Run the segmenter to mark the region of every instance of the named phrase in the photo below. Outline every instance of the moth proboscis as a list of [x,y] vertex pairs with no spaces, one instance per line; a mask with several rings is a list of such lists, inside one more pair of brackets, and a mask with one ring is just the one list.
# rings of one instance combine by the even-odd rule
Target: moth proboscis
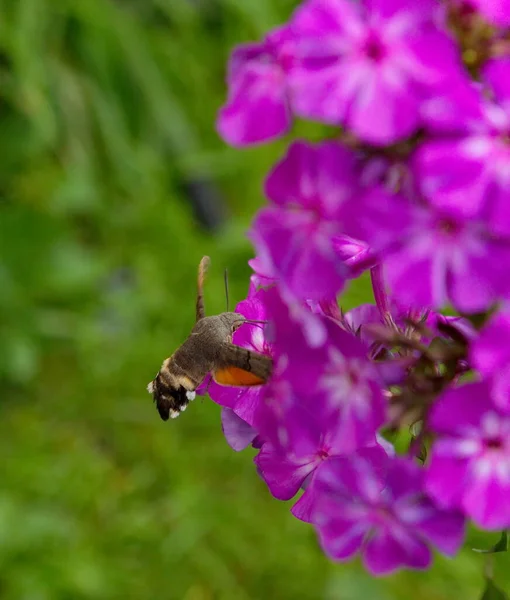
[[218,384],[230,386],[251,386],[264,384],[272,373],[272,361],[269,357],[232,344],[232,335],[243,324],[256,323],[235,312],[226,312],[213,316],[205,316],[203,293],[203,285],[207,269],[210,263],[210,258],[205,255],[199,263],[196,306],[196,322],[188,338],[170,357],[165,360],[155,378],[148,384],[147,389],[152,395],[162,420],[177,417],[195,397],[195,391],[209,373]]

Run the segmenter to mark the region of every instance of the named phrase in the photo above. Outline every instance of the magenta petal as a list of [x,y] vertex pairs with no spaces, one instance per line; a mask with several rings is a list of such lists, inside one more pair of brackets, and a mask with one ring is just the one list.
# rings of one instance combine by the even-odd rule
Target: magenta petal
[[303,300],[321,300],[325,297],[334,297],[343,286],[346,270],[333,251],[331,237],[334,231],[329,223],[317,220],[313,214],[305,211],[289,211],[279,208],[266,208],[259,212],[252,229],[251,236],[259,253],[271,256],[277,278],[282,281],[295,298]]
[[[265,185],[265,190],[266,196],[276,204],[282,206],[295,203],[302,195],[301,186],[302,177],[312,178],[316,174],[309,171],[316,171],[316,148],[302,141],[296,141],[289,146],[286,156],[275,166],[267,178]],[[303,207],[310,208],[308,203],[314,199],[305,196],[303,200]]]
[[[460,135],[471,130],[472,124],[482,125],[483,130],[482,104],[481,102],[482,96],[480,88],[470,79],[465,77],[459,80],[448,90],[440,94],[434,94],[431,98],[424,100],[421,107],[422,117],[428,130],[435,134],[453,134]],[[452,141],[444,140],[443,148],[447,148]],[[449,158],[445,152],[445,158]]]
[[[338,126],[344,119],[352,99],[351,87],[358,86],[349,68],[349,65],[340,64],[334,69],[327,69],[315,71],[297,69],[289,75],[289,84],[293,97],[293,109],[296,115],[306,119],[316,120]],[[326,62],[334,61],[336,57],[323,57],[321,52],[317,52],[317,58]],[[343,85],[342,82],[351,82],[347,85]],[[309,58],[311,63],[313,58]]]
[[286,455],[278,451],[270,444],[266,442],[263,446],[254,460],[260,474],[267,484],[272,495],[281,500],[288,500],[296,494],[306,478],[316,467],[320,459],[315,455],[307,457],[297,458]]
[[408,458],[400,457],[396,457],[390,461],[386,461],[387,466],[387,470],[383,477],[389,494],[391,494],[393,501],[406,500],[410,497],[412,498],[422,493],[423,483],[423,469],[419,467],[415,461]]
[[425,488],[428,494],[435,500],[437,504],[444,508],[455,508],[460,507],[462,495],[468,482],[468,468],[467,461],[463,459],[440,456],[435,455],[433,446],[431,460],[426,473]]
[[218,131],[222,138],[233,146],[240,147],[274,139],[284,134],[290,126],[290,117],[284,94],[280,93],[269,93],[269,88],[262,94],[257,95],[254,93],[259,83],[255,75],[250,78],[247,77],[243,87],[238,90],[238,95],[233,98],[220,110],[218,122]]
[[335,494],[345,499],[356,496],[370,502],[378,498],[384,486],[384,473],[389,458],[385,451],[378,445],[366,447],[351,455],[342,457],[336,456],[330,458],[321,466],[314,483],[321,492],[328,494]]
[[386,531],[379,531],[374,536],[369,539],[363,552],[364,564],[371,573],[375,575],[385,575],[395,571],[402,567],[408,567],[416,569],[425,569],[430,565],[432,558],[430,550],[424,543],[404,532],[400,535],[398,539]]
[[408,247],[404,245],[401,249],[385,259],[384,263],[388,283],[396,298],[404,304],[428,307],[443,307],[447,302],[446,277],[446,265],[442,264],[439,256],[434,257],[432,247],[426,256],[414,256],[410,255]]
[[460,311],[467,313],[480,312],[491,307],[497,300],[508,294],[509,286],[506,276],[508,269],[510,255],[508,247],[487,241],[483,250],[479,247],[481,240],[472,238],[469,243],[470,247],[466,244],[464,255],[465,264],[456,268],[450,264],[450,275],[451,279],[450,296],[453,305]]
[[229,62],[229,96],[227,102],[220,110],[217,123],[217,128],[221,136],[229,143],[235,146],[243,146],[260,142],[278,137],[288,130],[291,120],[287,98],[286,81],[281,65],[277,62],[278,46],[275,38],[276,46],[268,39],[264,43],[242,45],[234,51]]
[[362,273],[376,264],[377,260],[371,248],[365,243],[346,235],[340,235],[333,238],[333,247],[337,255],[347,267],[349,278],[358,278]]
[[292,507],[291,512],[296,518],[305,522],[312,523],[314,518],[313,516],[316,510],[317,499],[319,494],[313,484],[313,478],[311,483],[298,500]]
[[414,524],[414,529],[426,539],[431,542],[443,553],[449,556],[455,555],[462,545],[465,535],[465,517],[459,512],[454,512],[438,511],[428,501],[429,507],[425,506],[423,517],[417,520]]
[[[360,550],[364,539],[369,529],[366,523],[361,522],[343,521],[340,516],[333,520],[317,526],[321,544],[326,554],[335,560],[344,561],[349,559]],[[321,522],[320,511],[316,518]]]
[[[490,86],[497,100],[502,103],[510,101],[510,59],[507,57],[497,57],[499,58],[489,60],[484,66],[483,71],[484,79]],[[507,0],[508,8],[508,19],[510,24],[510,0]]]
[[320,48],[321,36],[332,41],[339,31],[345,32],[354,32],[361,29],[361,11],[359,5],[349,0],[309,0],[297,9],[292,22],[292,26],[297,35],[304,37],[309,43],[316,42],[318,52]]
[[487,180],[484,162],[484,157],[479,158],[467,156],[464,149],[469,138],[455,138],[451,140],[432,140],[422,145],[415,158],[415,164],[422,192],[437,206],[442,208],[457,207],[468,217],[476,215],[480,210],[483,204],[483,198],[487,188]]
[[377,433],[376,438],[376,447],[379,447],[383,449],[385,453],[388,457],[395,457],[396,453],[394,445],[383,437]]
[[349,235],[364,241],[372,246],[374,252],[378,253],[393,245],[396,239],[395,232],[405,232],[412,226],[414,214],[414,207],[404,196],[389,194],[381,185],[374,188],[370,187],[363,197],[355,199],[349,206],[349,218],[348,223]]
[[500,370],[494,377],[492,383],[492,394],[496,406],[506,413],[510,413],[510,362],[505,368]]
[[216,383],[211,379],[208,386],[208,391],[209,395],[213,401],[221,406],[233,409],[237,404],[237,403],[250,388],[237,388],[229,386],[223,386]]
[[417,25],[423,22],[434,21],[442,15],[438,11],[438,4],[433,0],[415,0],[411,3],[407,0],[365,0],[365,4],[369,10],[387,21],[402,11],[409,21]]
[[228,443],[234,451],[241,451],[251,444],[258,433],[251,426],[240,418],[229,408],[223,408],[221,414],[222,426],[223,432]]
[[481,331],[477,339],[475,339],[471,346],[471,360],[476,368],[486,375],[491,375],[496,371],[510,364],[510,312],[506,309],[499,312],[492,316],[488,322]]
[[[491,530],[498,530],[510,527],[510,479],[500,481],[496,473],[491,476],[487,476],[485,479],[472,477],[463,498],[463,509],[473,520],[477,525],[484,529]],[[508,477],[508,465],[504,465],[506,469]]]
[[264,385],[245,387],[224,386],[213,382],[210,383],[208,391],[211,398],[216,404],[234,410],[239,417],[250,425],[254,425],[254,415],[264,395]]
[[[353,452],[369,444],[376,432],[386,420],[386,401],[377,385],[368,385],[365,392],[352,389],[350,398],[346,398],[337,411],[333,408],[330,420],[336,431],[331,440],[331,445],[338,454]],[[334,407],[334,396],[330,397],[330,406]]]
[[480,422],[484,414],[487,410],[487,400],[491,394],[487,383],[483,382],[476,382],[459,386],[458,388],[449,389],[439,397],[436,403],[432,407],[429,420],[429,424],[432,430],[441,433],[454,433],[472,425],[477,426]]
[[386,85],[381,75],[374,73],[371,80],[367,78],[348,114],[347,123],[360,138],[368,142],[379,145],[388,145],[411,134],[416,128],[418,124],[418,110],[419,104],[418,99],[409,94],[406,90],[395,88],[393,83]]
[[253,386],[246,388],[239,388],[237,399],[232,408],[238,416],[249,424],[253,425],[255,421],[255,415],[259,405],[263,400],[264,394],[265,392],[264,385],[259,386]]
[[344,318],[351,331],[358,334],[361,340],[369,346],[374,340],[373,335],[369,332],[365,332],[364,327],[367,325],[382,324],[381,313],[375,304],[360,304],[345,314]]
[[510,0],[471,0],[472,3],[476,5],[481,13],[491,22],[500,26],[506,26],[510,25]]
[[260,285],[272,285],[276,280],[275,276],[273,276],[273,267],[271,259],[268,255],[263,256],[258,256],[248,261],[248,263],[254,272],[250,279],[250,295],[257,290]]
[[[442,95],[449,92],[456,84],[464,83],[466,78],[457,45],[451,37],[438,29],[429,28],[416,35],[410,35],[407,41],[407,54],[400,59],[412,72],[413,79],[417,80],[417,88],[426,88],[428,92],[425,96],[435,93]],[[441,12],[438,3],[433,0],[436,7]],[[424,97],[418,94],[420,103]],[[413,5],[416,9],[417,2]]]
[[338,217],[345,201],[354,195],[356,158],[352,152],[336,142],[326,141],[315,146],[299,140],[290,145],[286,155],[274,168],[266,180],[265,189],[266,194],[275,204],[293,209],[300,208],[313,210],[315,218],[334,219]]

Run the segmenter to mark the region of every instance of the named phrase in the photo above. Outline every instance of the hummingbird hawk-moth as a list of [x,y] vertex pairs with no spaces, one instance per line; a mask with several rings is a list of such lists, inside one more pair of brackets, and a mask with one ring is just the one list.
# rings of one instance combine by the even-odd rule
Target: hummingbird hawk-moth
[[254,322],[235,312],[225,312],[215,316],[206,317],[203,296],[203,285],[206,271],[210,262],[209,257],[204,256],[200,262],[198,270],[198,286],[196,304],[196,322],[188,338],[171,356],[164,361],[155,379],[148,384],[147,389],[152,395],[162,419],[175,418],[186,408],[190,400],[194,399],[195,391],[209,373],[218,384],[229,386],[251,386],[263,384],[268,380],[272,370],[272,361],[269,357],[232,344],[232,335],[241,325]]

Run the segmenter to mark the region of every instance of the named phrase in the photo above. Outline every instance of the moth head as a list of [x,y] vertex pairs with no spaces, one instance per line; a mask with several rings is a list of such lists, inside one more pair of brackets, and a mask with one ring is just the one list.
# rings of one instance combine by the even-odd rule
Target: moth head
[[223,323],[224,327],[226,328],[231,340],[232,335],[244,324],[251,324],[259,326],[267,324],[269,322],[262,320],[258,320],[248,319],[243,315],[238,313],[232,312],[225,312],[227,313],[222,313],[219,317]]
[[160,371],[155,378],[147,386],[147,390],[152,395],[160,416],[164,421],[178,417],[187,407],[189,401],[194,399],[195,393],[187,390],[181,386],[175,386],[166,382]]
[[233,334],[242,325],[246,322],[246,318],[242,315],[238,313],[232,312],[226,312],[221,315],[222,320],[229,330],[230,334]]

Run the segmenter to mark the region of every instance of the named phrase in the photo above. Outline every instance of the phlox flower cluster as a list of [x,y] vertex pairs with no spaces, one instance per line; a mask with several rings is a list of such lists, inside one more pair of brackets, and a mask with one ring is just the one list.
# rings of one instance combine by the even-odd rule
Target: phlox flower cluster
[[[255,216],[249,234],[256,252],[248,297],[235,309],[249,319],[267,321],[267,326],[242,326],[233,336],[233,343],[273,357],[273,374],[265,385],[234,389],[210,383],[209,394],[222,408],[223,429],[228,442],[237,451],[252,445],[257,451],[255,466],[274,498],[294,500],[291,514],[315,527],[326,555],[343,562],[359,554],[368,571],[378,576],[404,567],[422,569],[429,567],[434,550],[451,557],[461,548],[469,519],[479,528],[494,531],[510,528],[510,0],[304,0],[287,21],[259,42],[239,46],[230,57],[227,98],[218,115],[218,131],[226,142],[239,148],[287,136],[297,118],[331,125],[329,138],[316,144],[303,139],[293,140],[265,180],[266,205]],[[341,291],[361,276],[372,284],[374,302],[344,311]],[[392,441],[406,439],[406,449],[396,451]]]

